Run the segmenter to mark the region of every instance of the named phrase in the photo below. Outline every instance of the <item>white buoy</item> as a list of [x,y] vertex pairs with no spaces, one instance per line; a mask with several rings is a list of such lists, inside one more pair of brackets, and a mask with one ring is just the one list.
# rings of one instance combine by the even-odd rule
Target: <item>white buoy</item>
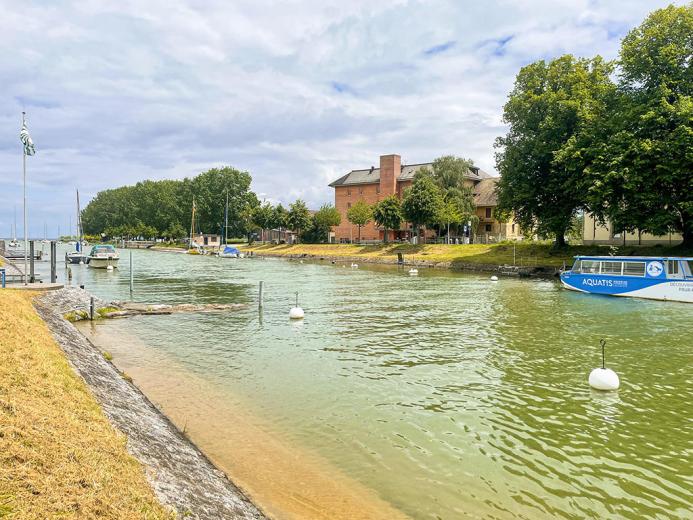
[[354,263],[352,263],[351,266],[351,268],[357,269],[359,267],[358,264]]
[[290,319],[303,319],[304,317],[304,311],[298,304],[298,293],[296,293],[296,305],[290,309],[289,316]]
[[619,377],[614,371],[605,367],[605,346],[606,342],[603,338],[600,342],[602,349],[602,367],[593,369],[590,374],[588,380],[590,386],[596,390],[609,391],[617,390],[620,385]]
[[496,276],[494,275],[492,276],[491,276],[490,280],[494,282],[496,282],[500,279]]
[[418,274],[418,269],[414,268],[411,268],[409,271],[409,275],[412,276],[417,276]]

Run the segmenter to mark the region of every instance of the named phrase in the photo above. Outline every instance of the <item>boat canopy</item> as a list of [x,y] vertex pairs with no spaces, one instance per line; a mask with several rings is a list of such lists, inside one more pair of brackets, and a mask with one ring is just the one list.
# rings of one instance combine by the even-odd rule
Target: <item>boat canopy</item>
[[224,251],[223,249],[223,254],[234,254],[238,255],[241,253],[240,252],[236,247],[230,246],[225,246]]
[[107,244],[105,245],[96,245],[92,247],[91,252],[90,254],[103,253],[108,253],[115,252],[115,248],[113,245]]

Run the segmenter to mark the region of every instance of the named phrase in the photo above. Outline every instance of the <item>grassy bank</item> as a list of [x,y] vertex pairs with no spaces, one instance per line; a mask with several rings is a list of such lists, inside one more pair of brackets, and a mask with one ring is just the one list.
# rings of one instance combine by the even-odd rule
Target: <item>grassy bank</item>
[[[571,265],[575,255],[596,254],[607,255],[613,250],[605,246],[570,246],[560,250],[553,249],[551,243],[533,242],[518,242],[515,246],[515,251],[512,243],[457,245],[433,245],[388,244],[370,245],[342,244],[310,244],[242,246],[243,250],[263,254],[280,256],[311,255],[319,257],[333,257],[356,258],[375,261],[396,262],[398,253],[403,253],[405,261],[410,260],[435,263],[449,263],[451,267],[462,264],[519,265],[527,266],[560,267],[565,263]],[[622,255],[681,255],[686,253],[679,248],[668,248],[660,246],[646,247],[627,246],[615,248],[616,253]]]
[[157,501],[145,477],[142,466],[125,451],[126,438],[113,429],[84,383],[74,372],[43,321],[38,317],[31,304],[31,294],[19,291],[5,290],[0,293],[0,516],[15,519],[42,518],[67,518],[158,519],[172,517]]

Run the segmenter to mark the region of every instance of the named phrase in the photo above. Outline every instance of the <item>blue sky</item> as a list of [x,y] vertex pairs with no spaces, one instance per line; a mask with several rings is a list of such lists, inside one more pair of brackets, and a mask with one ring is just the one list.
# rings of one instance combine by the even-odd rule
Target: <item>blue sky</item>
[[22,199],[20,129],[21,111],[25,109],[37,153],[28,163],[31,235],[42,236],[45,222],[50,236],[65,231],[74,209],[74,190],[77,186],[85,203],[99,190],[148,179],[181,178],[224,164],[250,171],[258,197],[285,203],[301,197],[313,208],[333,199],[328,183],[353,168],[376,166],[380,154],[399,153],[405,163],[425,162],[446,153],[472,158],[481,168],[494,172],[493,141],[504,132],[502,106],[521,65],[563,54],[616,58],[620,38],[654,9],[669,4],[653,0],[598,1],[594,0],[400,1],[262,1],[106,0],[2,2],[0,80],[0,237],[9,235],[15,205],[20,233]]

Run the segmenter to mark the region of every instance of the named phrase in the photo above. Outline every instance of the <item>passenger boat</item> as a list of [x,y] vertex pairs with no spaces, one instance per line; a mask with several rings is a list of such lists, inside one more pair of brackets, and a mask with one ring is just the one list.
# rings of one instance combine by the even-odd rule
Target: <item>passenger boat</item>
[[606,256],[575,256],[575,262],[570,270],[563,272],[560,276],[562,284],[569,289],[588,293],[693,303],[693,257],[628,257]]
[[93,268],[112,269],[117,267],[119,256],[113,245],[94,245],[87,257],[88,266]]

